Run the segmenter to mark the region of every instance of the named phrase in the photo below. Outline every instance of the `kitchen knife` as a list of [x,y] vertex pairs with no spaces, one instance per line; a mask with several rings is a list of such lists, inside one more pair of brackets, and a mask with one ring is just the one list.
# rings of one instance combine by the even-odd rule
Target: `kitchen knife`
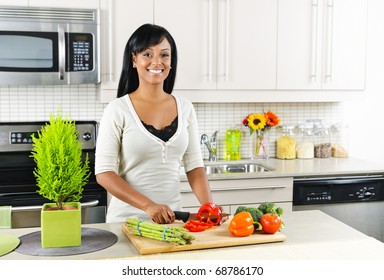
[[[196,213],[192,213],[184,211],[174,211],[175,216],[176,220],[182,220],[183,222],[187,222],[189,220],[199,220],[198,214]],[[225,217],[230,216],[230,214],[224,213],[222,213],[222,218]]]

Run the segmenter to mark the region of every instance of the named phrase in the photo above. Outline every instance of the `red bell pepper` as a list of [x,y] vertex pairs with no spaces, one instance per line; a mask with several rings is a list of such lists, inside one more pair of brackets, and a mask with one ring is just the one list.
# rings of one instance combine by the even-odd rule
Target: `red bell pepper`
[[199,218],[200,222],[211,223],[209,224],[215,225],[219,225],[222,217],[222,211],[220,207],[213,203],[209,202],[201,206],[197,214]]
[[198,221],[194,220],[190,220],[183,226],[187,229],[192,232],[200,232],[206,230],[208,228],[212,227],[212,224]]
[[222,216],[222,211],[220,207],[213,203],[209,202],[201,206],[197,214],[199,221],[195,220],[190,220],[183,226],[187,229],[192,232],[198,232],[206,230],[206,229],[219,224],[221,220]]

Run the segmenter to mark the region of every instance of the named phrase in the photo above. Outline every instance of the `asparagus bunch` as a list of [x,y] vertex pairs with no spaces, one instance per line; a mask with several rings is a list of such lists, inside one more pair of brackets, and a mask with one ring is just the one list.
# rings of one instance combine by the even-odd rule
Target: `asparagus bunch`
[[195,237],[189,233],[187,229],[180,227],[172,227],[153,223],[147,222],[134,218],[126,218],[126,226],[130,233],[158,240],[167,242],[176,245],[183,245],[191,243],[191,241],[195,239]]

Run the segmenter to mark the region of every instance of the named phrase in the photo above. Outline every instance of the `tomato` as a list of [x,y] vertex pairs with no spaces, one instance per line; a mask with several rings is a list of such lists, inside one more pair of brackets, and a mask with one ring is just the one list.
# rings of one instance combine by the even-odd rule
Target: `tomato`
[[260,220],[260,224],[262,225],[262,230],[266,233],[272,234],[276,232],[280,229],[282,222],[282,221],[279,215],[275,214],[267,213],[263,215]]

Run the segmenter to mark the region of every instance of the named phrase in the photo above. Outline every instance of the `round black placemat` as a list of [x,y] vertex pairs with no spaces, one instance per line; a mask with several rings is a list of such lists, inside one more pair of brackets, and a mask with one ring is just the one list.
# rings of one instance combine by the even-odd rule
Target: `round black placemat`
[[64,256],[88,253],[104,249],[111,246],[116,243],[118,239],[116,235],[108,231],[99,229],[91,228],[82,228],[82,234],[81,245],[72,247],[48,248],[42,248],[41,243],[41,231],[38,231],[27,234],[20,237],[19,238],[21,242],[18,248],[15,249],[16,252],[27,255],[40,256]]

